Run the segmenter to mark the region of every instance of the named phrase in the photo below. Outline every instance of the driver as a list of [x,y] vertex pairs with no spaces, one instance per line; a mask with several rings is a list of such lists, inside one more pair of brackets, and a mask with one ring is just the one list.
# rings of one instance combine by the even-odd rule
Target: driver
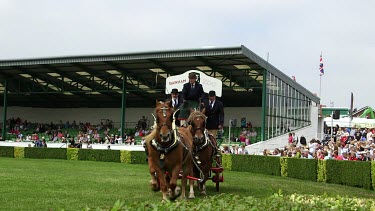
[[190,112],[191,109],[195,109],[199,108],[199,101],[201,101],[204,97],[204,93],[202,85],[196,80],[197,78],[196,73],[192,72],[190,73],[189,74],[189,82],[184,84],[183,87],[181,95],[182,95],[183,104],[180,108],[180,113],[178,117],[179,121],[180,119],[181,126],[184,125],[186,126],[186,120],[189,116]]

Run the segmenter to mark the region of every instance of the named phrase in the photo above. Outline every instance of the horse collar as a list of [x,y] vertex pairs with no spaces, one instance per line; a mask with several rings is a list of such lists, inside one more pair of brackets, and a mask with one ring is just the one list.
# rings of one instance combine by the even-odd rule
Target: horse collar
[[175,138],[172,144],[166,147],[161,146],[154,138],[151,143],[154,148],[160,153],[160,159],[164,159],[165,154],[169,153],[171,151],[177,147],[180,142],[179,142],[177,138]]
[[195,148],[195,152],[198,152],[208,146],[208,144],[212,141],[210,141],[208,132],[206,129],[204,133],[205,135],[205,141],[204,143],[200,145],[196,145]]

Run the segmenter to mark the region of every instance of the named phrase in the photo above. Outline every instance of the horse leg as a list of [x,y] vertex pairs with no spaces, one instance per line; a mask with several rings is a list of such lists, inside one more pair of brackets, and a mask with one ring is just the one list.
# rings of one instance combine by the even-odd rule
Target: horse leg
[[167,192],[167,185],[166,181],[165,172],[164,172],[160,169],[158,169],[156,173],[157,173],[157,177],[160,183],[160,188],[162,192],[163,198],[162,200],[164,201],[168,201]]
[[[204,174],[204,178],[205,176],[203,183],[202,181],[202,185],[201,194],[203,195],[207,195],[206,192],[206,184],[207,180],[208,180],[212,165],[212,160],[206,164],[204,171],[205,171]],[[210,157],[207,159],[211,159]]]
[[153,159],[148,159],[149,165],[149,171],[151,176],[150,185],[152,190],[155,191],[159,191],[160,189],[160,187],[158,183],[157,178],[156,172],[153,165],[152,160]]
[[[189,199],[193,199],[195,198],[194,189],[194,180],[189,180],[189,187],[190,185],[189,192],[190,190],[189,195]],[[190,171],[190,175],[194,175],[193,169],[191,166]],[[197,182],[199,186],[199,182],[197,180]]]
[[160,189],[160,187],[157,180],[157,175],[155,175],[155,172],[152,172],[150,171],[151,178],[150,183],[151,189],[154,191],[159,191]]
[[179,195],[180,197],[181,192],[180,188],[177,186],[177,182],[181,168],[178,166],[176,166],[171,172],[172,174],[170,178],[169,189],[169,197],[171,200],[175,200]]
[[187,176],[184,170],[183,173],[181,180],[181,197],[179,198],[184,199],[186,199],[186,192],[187,180]]
[[206,184],[205,186],[206,180],[205,180],[199,185],[201,186],[201,190],[200,194],[206,196],[207,195],[206,192]]

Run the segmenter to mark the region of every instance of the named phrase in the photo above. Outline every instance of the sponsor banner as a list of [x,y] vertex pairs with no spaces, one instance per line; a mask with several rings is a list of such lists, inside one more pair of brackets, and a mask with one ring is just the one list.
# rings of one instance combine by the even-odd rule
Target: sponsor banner
[[366,128],[370,129],[375,128],[375,123],[355,123],[353,127],[356,128]]
[[176,88],[180,92],[182,91],[183,87],[184,84],[189,82],[188,76],[190,72],[194,72],[197,76],[197,81],[201,84],[202,84],[204,92],[207,93],[212,90],[216,92],[216,96],[221,97],[222,95],[222,81],[213,77],[211,77],[200,71],[196,70],[191,70],[179,75],[171,76],[166,79],[166,88],[165,92],[166,94],[170,94],[172,89]]

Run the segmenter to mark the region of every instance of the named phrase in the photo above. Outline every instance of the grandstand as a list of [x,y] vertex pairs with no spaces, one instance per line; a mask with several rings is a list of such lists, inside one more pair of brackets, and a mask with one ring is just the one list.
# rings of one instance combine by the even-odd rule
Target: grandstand
[[[117,127],[122,133],[115,129],[113,133],[124,134],[133,127],[126,127],[126,122],[136,122],[143,114],[151,121],[151,113],[156,99],[165,99],[165,80],[168,76],[180,74],[193,69],[199,70],[223,82],[223,93],[220,99],[225,105],[225,126],[229,127],[229,119],[240,119],[245,117],[252,123],[257,136],[252,138],[252,143],[279,137],[291,130],[297,130],[308,127],[315,130],[317,122],[311,112],[319,103],[319,98],[244,46],[239,47],[194,49],[147,52],[107,55],[80,56],[10,60],[0,61],[0,87],[1,99],[3,103],[2,122],[11,117],[18,117],[34,122],[42,123],[64,121],[78,121],[98,124],[101,119],[109,119],[119,123]],[[12,136],[7,137],[7,130],[3,124],[2,138],[9,140]],[[238,136],[242,129],[237,127],[232,129],[232,134]],[[223,136],[228,137],[228,130],[225,128]],[[68,130],[72,135],[79,132],[74,130]]]

